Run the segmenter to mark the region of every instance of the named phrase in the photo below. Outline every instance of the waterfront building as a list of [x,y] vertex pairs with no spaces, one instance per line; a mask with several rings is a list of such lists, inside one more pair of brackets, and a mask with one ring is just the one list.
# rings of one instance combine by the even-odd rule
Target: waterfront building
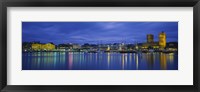
[[110,46],[108,45],[106,50],[109,51],[110,51]]
[[47,44],[42,44],[41,47],[41,49],[46,51],[50,51],[55,49],[55,45],[51,43],[45,43]]
[[178,42],[168,42],[167,44],[166,42],[166,47],[169,48],[178,48]]
[[154,35],[150,34],[147,34],[147,43],[153,43],[154,41]]
[[159,43],[158,42],[154,42],[154,35],[150,34],[147,34],[147,42],[142,44],[141,49],[159,49]]
[[119,48],[118,50],[121,51],[122,49],[122,45],[120,43]]
[[64,44],[58,44],[57,47],[57,49],[69,49],[70,47],[70,45]]
[[145,43],[143,43],[143,46],[142,44],[141,49],[162,49],[166,48],[166,36],[165,32],[161,32],[159,35],[159,41],[158,42],[154,42],[154,35],[150,34],[147,34],[147,42]]
[[33,43],[29,42],[23,42],[22,45],[22,50],[25,51],[30,51],[31,49],[31,44]]
[[81,46],[78,44],[72,44],[72,48],[75,49],[80,49]]
[[118,50],[119,48],[120,43],[114,43],[113,45],[112,43],[111,50]]
[[178,51],[178,42],[170,42],[166,43],[166,49],[170,51]]
[[159,49],[159,43],[158,42],[155,42],[151,43],[143,43],[142,47],[140,48],[145,49]]
[[135,50],[138,50],[139,48],[138,43],[136,43],[135,48]]
[[52,43],[40,44],[42,43],[33,43],[31,46],[32,50],[35,51],[42,51],[40,50],[45,51],[51,51],[55,49],[55,45]]
[[36,51],[40,51],[41,50],[41,46],[43,46],[39,43],[33,43],[31,46],[32,50]]
[[166,46],[166,36],[165,32],[161,32],[159,35],[159,44],[160,48],[165,48]]
[[60,44],[57,46],[57,50],[62,51],[69,51],[80,50],[81,48],[82,47],[78,44],[71,43],[67,43],[65,44]]

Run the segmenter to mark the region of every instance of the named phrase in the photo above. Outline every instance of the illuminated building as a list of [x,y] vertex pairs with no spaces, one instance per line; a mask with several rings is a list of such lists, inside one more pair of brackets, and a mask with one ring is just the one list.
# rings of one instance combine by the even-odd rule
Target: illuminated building
[[165,48],[166,46],[166,34],[163,32],[162,31],[159,35],[159,45],[161,48]]
[[122,45],[120,43],[119,46],[118,50],[121,51],[122,49]]
[[111,50],[110,49],[110,46],[108,44],[107,51]]
[[147,43],[143,43],[142,47],[140,48],[145,49],[160,49],[158,48],[162,49],[166,47],[166,34],[163,32],[162,31],[159,35],[159,41],[158,42],[154,42],[154,35],[150,34],[147,34]]
[[72,44],[72,48],[75,49],[79,49],[80,47],[80,45],[78,44]]
[[53,50],[55,49],[55,45],[51,43],[46,43],[48,44],[42,44],[41,46],[42,50],[48,51]]
[[140,48],[145,49],[152,49],[150,48],[154,49],[158,49],[159,47],[159,46],[158,42],[155,42],[151,43],[143,43],[142,47]]
[[159,47],[159,43],[158,42],[154,42],[154,35],[150,34],[147,34],[147,43],[143,43],[142,47],[140,48],[145,49],[158,49]]
[[55,45],[51,43],[43,44],[37,43],[33,43],[31,46],[32,50],[37,51],[43,50],[46,51],[50,51],[55,49]]
[[154,41],[154,36],[151,34],[147,34],[147,43],[153,43]]
[[41,50],[41,44],[37,43],[33,43],[31,47],[33,49],[31,50],[37,51]]

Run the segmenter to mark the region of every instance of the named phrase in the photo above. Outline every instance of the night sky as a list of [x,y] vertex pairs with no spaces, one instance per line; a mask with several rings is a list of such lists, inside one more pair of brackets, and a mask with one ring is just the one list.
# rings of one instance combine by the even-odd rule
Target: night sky
[[53,42],[54,44],[69,43],[77,43],[81,44],[88,43],[94,44],[105,43],[120,43],[122,42],[127,43],[146,42],[146,35],[149,34],[153,34],[154,36],[154,41],[158,41],[158,37],[159,33],[163,31],[166,33],[167,37],[167,42],[178,42],[178,22],[22,22],[22,41],[24,42],[39,41],[43,43]]

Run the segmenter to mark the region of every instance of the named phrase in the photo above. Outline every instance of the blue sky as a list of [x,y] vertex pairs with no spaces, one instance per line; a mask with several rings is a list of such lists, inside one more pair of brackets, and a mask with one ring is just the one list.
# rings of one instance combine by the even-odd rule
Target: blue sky
[[163,31],[166,33],[167,37],[167,42],[178,42],[178,22],[22,22],[22,41],[24,42],[39,41],[43,43],[52,42],[55,44],[66,43],[80,43],[78,44],[90,43],[94,44],[101,43],[119,43],[123,42],[127,43],[146,42],[146,35],[149,34],[153,34],[154,36],[154,41],[158,41],[158,37],[159,33]]

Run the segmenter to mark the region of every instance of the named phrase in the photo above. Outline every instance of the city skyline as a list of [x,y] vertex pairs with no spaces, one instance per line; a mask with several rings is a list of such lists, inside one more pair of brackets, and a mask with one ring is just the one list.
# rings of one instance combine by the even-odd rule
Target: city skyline
[[178,30],[178,22],[22,22],[22,70],[178,70]]
[[95,44],[100,43],[104,44],[111,43],[117,43],[124,42],[129,43],[142,42],[146,42],[146,35],[149,34],[153,34],[154,36],[154,40],[155,42],[159,40],[158,34],[163,31],[165,32],[167,36],[166,40],[168,41],[166,42],[178,42],[178,22],[22,22],[22,42],[26,42],[39,41],[43,43],[53,42],[54,44],[71,43],[75,43],[82,44],[86,43]]

